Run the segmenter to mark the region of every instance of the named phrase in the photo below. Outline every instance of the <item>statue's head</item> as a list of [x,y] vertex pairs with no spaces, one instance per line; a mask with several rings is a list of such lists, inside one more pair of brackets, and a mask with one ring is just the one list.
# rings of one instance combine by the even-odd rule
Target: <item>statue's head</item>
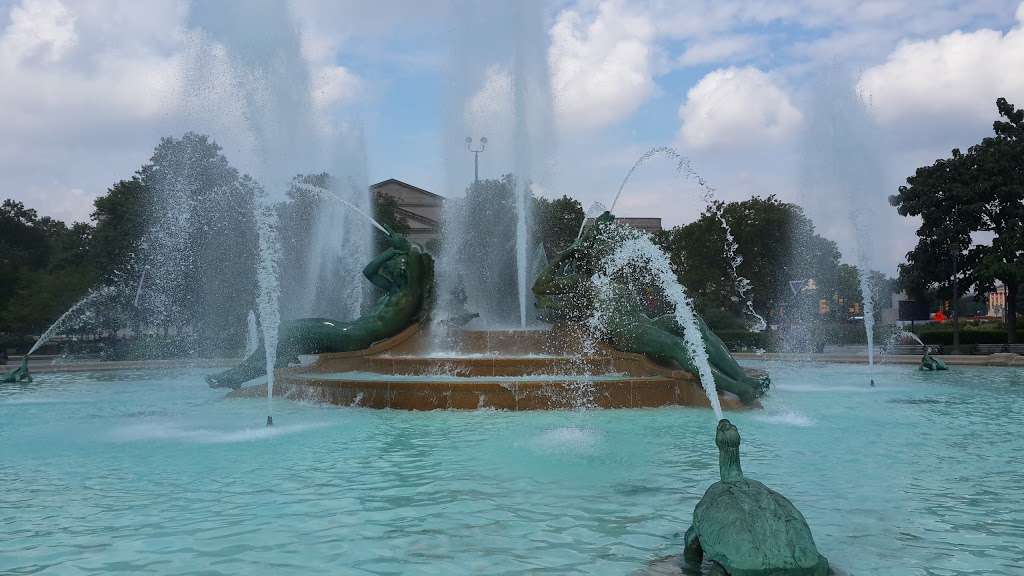
[[741,440],[738,430],[729,420],[723,418],[718,423],[715,440],[716,445],[720,450],[725,449],[738,449],[740,444]]

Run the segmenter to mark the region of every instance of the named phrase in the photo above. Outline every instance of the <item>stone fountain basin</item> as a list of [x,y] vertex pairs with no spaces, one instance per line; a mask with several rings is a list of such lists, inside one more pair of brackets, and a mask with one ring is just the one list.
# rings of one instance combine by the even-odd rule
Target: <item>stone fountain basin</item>
[[[687,372],[659,365],[641,355],[619,352],[602,345],[586,355],[576,352],[585,349],[578,340],[560,329],[501,331],[452,330],[439,334],[412,327],[397,336],[360,352],[317,355],[310,364],[276,370],[274,396],[339,405],[414,410],[459,409],[543,410],[588,407],[611,408],[636,408],[674,405],[711,407],[697,377]],[[266,385],[243,388],[230,396],[266,396]],[[745,408],[733,395],[719,394],[723,409]],[[436,353],[440,341],[445,352]]]

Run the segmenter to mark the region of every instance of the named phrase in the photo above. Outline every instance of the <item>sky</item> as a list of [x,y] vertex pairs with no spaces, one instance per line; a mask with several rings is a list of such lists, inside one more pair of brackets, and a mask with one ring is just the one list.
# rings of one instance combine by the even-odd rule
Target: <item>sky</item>
[[[462,146],[462,136],[488,136],[491,143],[480,158],[482,178],[515,170],[507,110],[512,99],[510,54],[530,52],[531,93],[544,109],[527,141],[540,162],[535,190],[550,197],[568,193],[584,202],[609,205],[624,176],[638,157],[653,146],[674,146],[724,201],[771,194],[803,206],[822,234],[838,242],[846,262],[855,262],[859,251],[871,266],[892,275],[915,241],[916,221],[899,217],[886,201],[914,170],[990,134],[997,96],[1024,106],[1024,5],[1016,1],[790,0],[589,0],[540,2],[523,16],[510,3],[454,0],[291,0],[279,25],[298,36],[311,105],[325,117],[357,129],[365,148],[365,168],[370,183],[394,177],[446,196],[461,195],[473,158]],[[0,198],[16,198],[43,214],[70,221],[89,219],[93,200],[144,164],[161,136],[179,135],[192,127],[182,94],[197,27],[186,0],[0,0]],[[671,162],[654,159],[636,173],[615,209],[619,216],[660,216],[667,227],[691,222],[703,210],[703,192],[694,180],[677,175]],[[511,22],[512,11],[529,22]]]

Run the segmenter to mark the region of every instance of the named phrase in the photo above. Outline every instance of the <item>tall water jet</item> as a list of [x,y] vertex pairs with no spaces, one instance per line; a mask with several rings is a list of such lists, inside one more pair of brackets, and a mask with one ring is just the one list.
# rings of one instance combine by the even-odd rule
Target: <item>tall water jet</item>
[[815,88],[808,111],[808,133],[803,142],[802,158],[806,190],[814,190],[815,194],[804,194],[809,203],[823,196],[833,204],[837,200],[845,209],[845,216],[853,237],[858,275],[858,285],[861,294],[869,371],[874,371],[874,288],[871,280],[873,253],[874,200],[880,200],[879,192],[884,190],[882,167],[878,149],[881,139],[876,132],[864,101],[854,92],[852,84],[835,70],[829,70]]
[[[452,38],[445,146],[447,187],[457,197],[471,181],[465,200],[455,197],[446,203],[445,226],[439,269],[439,295],[443,305],[449,293],[465,291],[468,307],[479,312],[484,323],[495,326],[512,324],[521,327],[529,322],[528,313],[531,251],[530,226],[533,187],[543,182],[553,140],[547,52],[548,37],[542,2],[530,0],[481,3],[460,0],[452,9],[457,19]],[[472,157],[465,151],[465,137],[488,137],[487,151],[481,155],[492,177],[481,182],[474,181]],[[481,252],[511,254],[512,258],[475,259],[470,246],[483,243],[493,248]],[[507,227],[496,222],[486,230],[487,238],[480,237],[480,218],[490,219],[499,215],[509,223]],[[472,275],[481,279],[476,285],[460,285],[461,279]]]
[[[252,2],[196,3],[190,6],[189,19],[193,44],[184,66],[184,107],[193,125],[216,136],[233,164],[251,178],[242,178],[251,198],[246,213],[252,214],[256,260],[252,274],[258,314],[268,360],[268,391],[272,393],[274,359],[282,296],[294,301],[287,308],[296,315],[308,315],[312,312],[331,312],[334,317],[352,317],[361,307],[361,289],[349,282],[355,265],[368,259],[371,251],[368,228],[349,210],[338,211],[329,204],[308,214],[308,219],[296,224],[304,235],[303,247],[308,247],[304,269],[313,271],[307,275],[297,275],[284,296],[278,283],[280,248],[278,214],[297,174],[314,175],[330,173],[338,194],[344,195],[354,204],[369,210],[369,196],[361,137],[354,137],[327,107],[313,100],[311,74],[300,48],[300,35],[287,3],[279,0],[260,0]],[[350,290],[317,290],[318,286],[337,287],[339,283]]]
[[267,426],[272,425],[273,399],[280,319],[279,297],[280,295],[278,269],[279,255],[279,244],[276,227],[276,212],[273,205],[264,194],[260,194],[255,205],[260,256],[257,267],[257,308],[259,312],[259,325],[261,326],[265,353],[267,381],[267,395],[268,409]]

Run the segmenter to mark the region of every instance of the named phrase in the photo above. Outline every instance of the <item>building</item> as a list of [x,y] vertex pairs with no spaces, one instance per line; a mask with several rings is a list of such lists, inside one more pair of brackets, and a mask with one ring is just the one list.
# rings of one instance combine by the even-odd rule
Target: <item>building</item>
[[[375,194],[381,194],[389,196],[397,201],[399,215],[406,220],[410,229],[409,238],[417,243],[424,244],[439,237],[445,197],[393,178],[371,185],[371,191]],[[652,234],[662,230],[662,218],[634,218],[626,217],[615,219],[618,223],[638,229]],[[593,222],[593,219],[588,219],[588,224]]]
[[411,240],[420,244],[424,244],[439,237],[440,233],[440,226],[445,198],[439,195],[393,178],[371,185],[371,191],[375,194],[381,194],[389,196],[397,201],[399,216],[405,219],[410,229],[408,236]]
[[1006,290],[1005,286],[999,283],[993,292],[988,293],[986,296],[987,309],[986,316],[992,318],[1004,318],[1006,314]]

